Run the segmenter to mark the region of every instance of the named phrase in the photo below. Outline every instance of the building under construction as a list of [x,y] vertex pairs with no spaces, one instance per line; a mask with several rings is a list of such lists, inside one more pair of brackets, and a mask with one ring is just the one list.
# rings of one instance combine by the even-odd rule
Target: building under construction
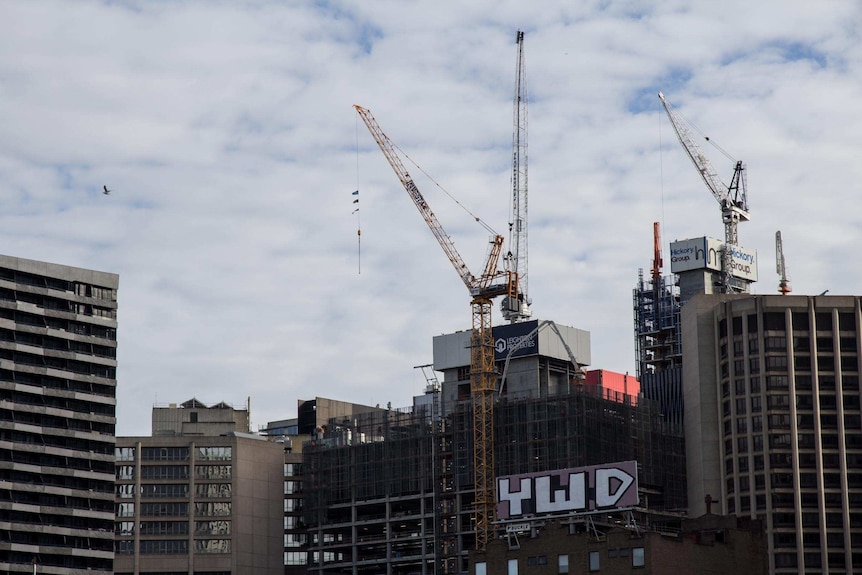
[[[428,393],[411,408],[381,410],[330,419],[303,449],[304,520],[309,531],[309,571],[313,573],[373,574],[408,574],[461,573],[468,569],[468,553],[477,546],[474,507],[473,413],[469,388],[469,349],[462,344],[469,331],[434,338],[434,369],[444,374],[442,385],[430,378]],[[641,507],[679,511],[685,507],[685,472],[682,437],[667,426],[654,403],[586,384],[582,369],[589,360],[589,333],[537,320],[494,328],[498,388],[494,410],[494,474],[500,476],[627,460],[637,460]],[[495,537],[504,531],[502,525],[494,525]]]
[[633,309],[634,315],[637,376],[644,397],[657,403],[660,410],[668,422],[679,426],[683,425],[682,368],[682,354],[680,320],[680,294],[675,275],[663,276],[659,273],[654,273],[646,280],[642,268],[638,276],[638,282],[633,294]]

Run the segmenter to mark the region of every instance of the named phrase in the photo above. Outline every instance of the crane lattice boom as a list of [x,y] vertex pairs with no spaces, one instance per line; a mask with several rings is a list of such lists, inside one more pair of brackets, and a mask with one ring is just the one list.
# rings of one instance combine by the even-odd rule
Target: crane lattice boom
[[515,281],[512,291],[501,303],[501,309],[504,319],[511,322],[521,321],[530,317],[528,290],[528,185],[527,136],[527,107],[526,70],[524,54],[524,32],[518,31],[516,37],[518,49],[516,67],[516,77],[513,113],[513,126],[512,199],[511,217],[509,225],[510,239],[509,251],[505,259],[508,270],[515,274]]
[[[515,279],[514,273],[499,272],[497,268],[504,241],[503,235],[493,236],[482,275],[477,278],[471,273],[401,161],[392,143],[379,126],[369,110],[356,105],[356,109],[393,169],[470,293],[472,317],[470,382],[473,417],[473,465],[475,500],[474,515],[476,527],[476,549],[483,550],[490,539],[495,506],[494,439],[494,393],[497,380],[492,322],[492,301],[494,297],[511,293]],[[495,284],[492,280],[505,275],[505,282]]]
[[730,246],[738,246],[738,222],[750,220],[746,187],[746,173],[744,165],[741,161],[737,161],[730,185],[724,184],[686,126],[686,122],[682,117],[666,100],[660,91],[658,95],[680,142],[708,188],[720,204],[725,231],[725,246],[722,251],[722,286],[725,292],[736,291],[731,272],[732,259]]

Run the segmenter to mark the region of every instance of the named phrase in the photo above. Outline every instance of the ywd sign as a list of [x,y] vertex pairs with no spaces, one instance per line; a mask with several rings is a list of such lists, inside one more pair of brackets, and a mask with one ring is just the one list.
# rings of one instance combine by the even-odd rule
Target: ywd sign
[[580,512],[638,505],[637,466],[635,460],[602,465],[502,477],[497,479],[497,519],[515,519],[519,517],[572,512]]

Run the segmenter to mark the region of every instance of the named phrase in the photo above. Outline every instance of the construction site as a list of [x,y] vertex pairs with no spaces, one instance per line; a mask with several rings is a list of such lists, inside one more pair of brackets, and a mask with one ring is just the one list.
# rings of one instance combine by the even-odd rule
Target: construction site
[[[678,242],[670,248],[686,255],[672,258],[672,275],[663,277],[658,224],[655,228],[655,258],[649,279],[639,276],[633,302],[638,373],[644,387],[613,389],[584,370],[591,363],[589,332],[532,317],[527,278],[527,100],[522,32],[518,32],[513,126],[511,207],[508,238],[492,232],[486,260],[479,273],[472,273],[402,161],[402,156],[368,109],[356,105],[356,111],[467,290],[472,320],[471,329],[433,338],[433,363],[422,367],[428,383],[426,393],[405,409],[369,409],[364,413],[333,417],[314,430],[311,441],[303,447],[304,524],[308,531],[309,573],[418,575],[466,573],[491,542],[509,537],[515,531],[497,518],[495,484],[498,477],[628,461],[637,462],[637,502],[622,522],[610,510],[572,517],[572,524],[586,521],[597,534],[595,524],[651,524],[664,531],[678,531],[687,505],[685,451],[682,423],[680,305],[695,293],[746,293],[757,272],[751,254],[737,245],[737,223],[748,220],[744,165],[737,163],[730,186],[723,184],[662,94],[658,94],[681,143],[720,205],[725,231],[724,243],[707,237]],[[492,326],[493,301],[498,298],[504,325]]]
[[[469,398],[453,401],[446,412],[439,412],[441,390],[428,386],[432,401],[402,410],[373,411],[350,419],[333,418],[303,451],[304,519],[309,532],[310,573],[370,574],[375,573],[405,574],[466,573],[469,554],[477,548],[475,477],[473,465],[473,416]],[[676,512],[677,519],[668,520],[677,525],[685,506],[685,471],[683,437],[667,425],[652,402],[576,382],[548,396],[498,397],[494,405],[495,476],[519,474],[632,459],[637,461],[643,508]],[[492,540],[505,536],[505,525],[490,522],[488,537]],[[442,388],[456,389],[465,382],[456,380],[442,383]],[[554,359],[528,356],[521,361]]]

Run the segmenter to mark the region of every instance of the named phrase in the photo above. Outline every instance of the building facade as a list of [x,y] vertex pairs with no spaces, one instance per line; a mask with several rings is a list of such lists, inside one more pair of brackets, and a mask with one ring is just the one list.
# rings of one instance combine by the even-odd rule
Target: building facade
[[862,353],[860,297],[851,296],[700,296],[693,297],[682,309],[685,398],[686,454],[688,462],[689,514],[701,513],[706,496],[719,503],[724,513],[761,519],[766,528],[770,574],[862,574],[862,451],[862,412],[860,406],[859,358]]
[[113,572],[113,534],[114,462],[116,395],[117,302],[118,276],[113,274],[0,255],[0,572],[14,573],[92,574]]
[[180,404],[172,403],[153,407],[151,434],[155,436],[215,436],[235,432],[250,433],[250,410],[248,406],[244,409],[237,409],[227,403],[221,402],[208,406],[194,397]]
[[523,531],[510,530],[507,537],[498,539],[489,544],[486,553],[472,552],[469,573],[478,575],[529,573],[535,575],[586,575],[590,574],[621,575],[633,574],[644,575],[721,575],[729,573],[743,573],[747,575],[766,575],[765,540],[760,522],[729,516],[706,515],[698,519],[667,522],[666,518],[658,516],[658,523],[652,523],[649,514],[638,513],[638,518],[642,523],[616,524],[597,513],[594,520],[587,516],[546,519],[517,527],[528,527]]
[[116,462],[115,574],[136,575],[143,573],[178,573],[206,575],[283,575],[284,481],[285,477],[283,444],[249,433],[232,432],[223,436],[121,437],[117,439]]

